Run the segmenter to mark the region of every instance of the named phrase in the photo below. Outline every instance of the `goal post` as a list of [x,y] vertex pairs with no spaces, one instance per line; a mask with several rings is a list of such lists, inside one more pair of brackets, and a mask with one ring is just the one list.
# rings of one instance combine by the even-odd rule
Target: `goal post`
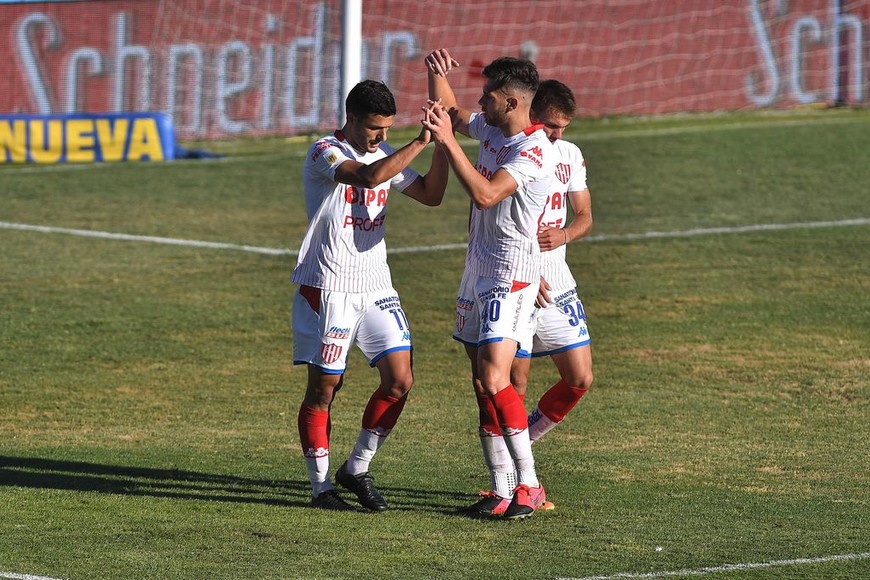
[[342,0],[341,73],[340,85],[341,89],[338,102],[339,112],[338,125],[343,125],[346,115],[344,104],[346,98],[351,89],[361,80],[362,56],[361,48],[363,44],[362,28],[363,8],[363,0]]

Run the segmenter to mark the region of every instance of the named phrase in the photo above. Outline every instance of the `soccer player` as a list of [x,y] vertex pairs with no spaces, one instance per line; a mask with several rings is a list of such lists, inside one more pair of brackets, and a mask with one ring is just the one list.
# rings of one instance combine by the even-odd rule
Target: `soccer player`
[[[449,163],[472,202],[466,264],[457,299],[454,338],[464,343],[471,363],[472,379],[480,413],[480,437],[486,460],[489,441],[494,434],[502,434],[509,455],[504,460],[511,465],[510,477],[491,482],[496,493],[477,502],[466,511],[475,516],[503,515],[508,518],[529,517],[547,498],[536,474],[525,408],[510,379],[511,365],[520,345],[531,344],[533,314],[540,281],[540,253],[537,222],[549,193],[555,169],[555,152],[542,127],[531,125],[530,106],[539,82],[537,70],[530,61],[508,57],[497,58],[483,69],[484,84],[478,113],[459,107],[446,75],[459,63],[444,49],[438,49],[426,56],[431,101],[441,101],[424,114],[423,125],[431,131],[433,140],[443,148]],[[476,167],[465,155],[453,134],[453,129],[480,142]]]
[[307,387],[298,415],[298,430],[312,491],[312,507],[334,510],[357,510],[338,494],[329,476],[330,408],[342,384],[350,348],[355,344],[379,372],[380,382],[363,410],[362,427],[350,456],[335,473],[336,482],[354,493],[366,509],[384,511],[389,505],[375,487],[368,465],[397,422],[413,383],[411,330],[390,276],[384,238],[388,197],[391,187],[423,204],[434,207],[441,203],[450,171],[441,147],[435,147],[429,171],[423,177],[408,166],[432,142],[428,129],[397,151],[385,142],[397,110],[392,93],[384,83],[368,80],[358,83],[346,97],[346,124],[332,135],[321,138],[310,147],[303,166],[303,184],[309,223],[291,279],[299,286],[292,307],[294,364],[307,364]]
[[[566,247],[569,242],[586,236],[592,229],[591,197],[586,181],[586,166],[581,150],[575,145],[561,138],[575,115],[576,102],[570,87],[553,79],[541,82],[531,106],[531,120],[543,125],[545,133],[556,148],[558,158],[555,188],[549,195],[540,224],[538,239],[542,252],[542,275],[541,294],[535,320],[535,334],[532,347],[532,357],[550,356],[560,375],[560,380],[546,391],[529,417],[529,432],[532,442],[537,441],[559,423],[587,392],[593,381],[591,347],[584,309],[576,288],[577,284],[566,262]],[[512,370],[512,383],[522,398],[526,394],[530,358],[516,358]],[[572,211],[572,220],[567,222],[568,204]]]

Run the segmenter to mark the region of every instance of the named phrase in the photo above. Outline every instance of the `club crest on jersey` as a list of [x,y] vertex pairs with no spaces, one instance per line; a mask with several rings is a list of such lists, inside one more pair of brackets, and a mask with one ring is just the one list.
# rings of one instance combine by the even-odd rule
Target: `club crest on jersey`
[[464,315],[458,314],[457,313],[455,326],[457,332],[462,332],[463,329],[466,321],[466,317]]
[[571,168],[569,164],[559,163],[556,167],[556,175],[560,182],[567,184],[570,178],[571,174]]
[[332,364],[338,360],[344,348],[340,345],[323,343],[321,350],[321,358],[325,364]]
[[503,146],[497,154],[496,157],[496,161],[500,166],[506,160],[512,149],[511,147],[507,146]]

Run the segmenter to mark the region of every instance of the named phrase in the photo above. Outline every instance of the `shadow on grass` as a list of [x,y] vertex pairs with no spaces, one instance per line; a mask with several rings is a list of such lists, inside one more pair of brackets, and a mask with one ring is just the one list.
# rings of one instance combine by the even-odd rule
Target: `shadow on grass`
[[[49,489],[164,498],[259,504],[289,507],[309,507],[310,489],[308,482],[303,480],[275,480],[248,478],[231,475],[213,474],[182,470],[133,467],[26,457],[0,456],[0,485],[40,489]],[[429,511],[451,514],[455,513],[457,502],[473,499],[469,494],[397,487],[378,487],[389,501],[393,510],[414,511]],[[353,493],[344,491],[343,495],[353,500]]]

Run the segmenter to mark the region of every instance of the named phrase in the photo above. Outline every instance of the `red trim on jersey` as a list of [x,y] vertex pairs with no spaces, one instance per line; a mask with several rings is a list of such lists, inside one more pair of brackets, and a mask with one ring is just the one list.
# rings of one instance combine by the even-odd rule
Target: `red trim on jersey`
[[530,285],[530,283],[528,282],[523,282],[514,280],[512,283],[512,286],[510,291],[511,293],[524,289]]
[[535,124],[525,129],[524,129],[523,133],[527,136],[529,136],[539,129],[543,129],[545,125],[541,124]]

